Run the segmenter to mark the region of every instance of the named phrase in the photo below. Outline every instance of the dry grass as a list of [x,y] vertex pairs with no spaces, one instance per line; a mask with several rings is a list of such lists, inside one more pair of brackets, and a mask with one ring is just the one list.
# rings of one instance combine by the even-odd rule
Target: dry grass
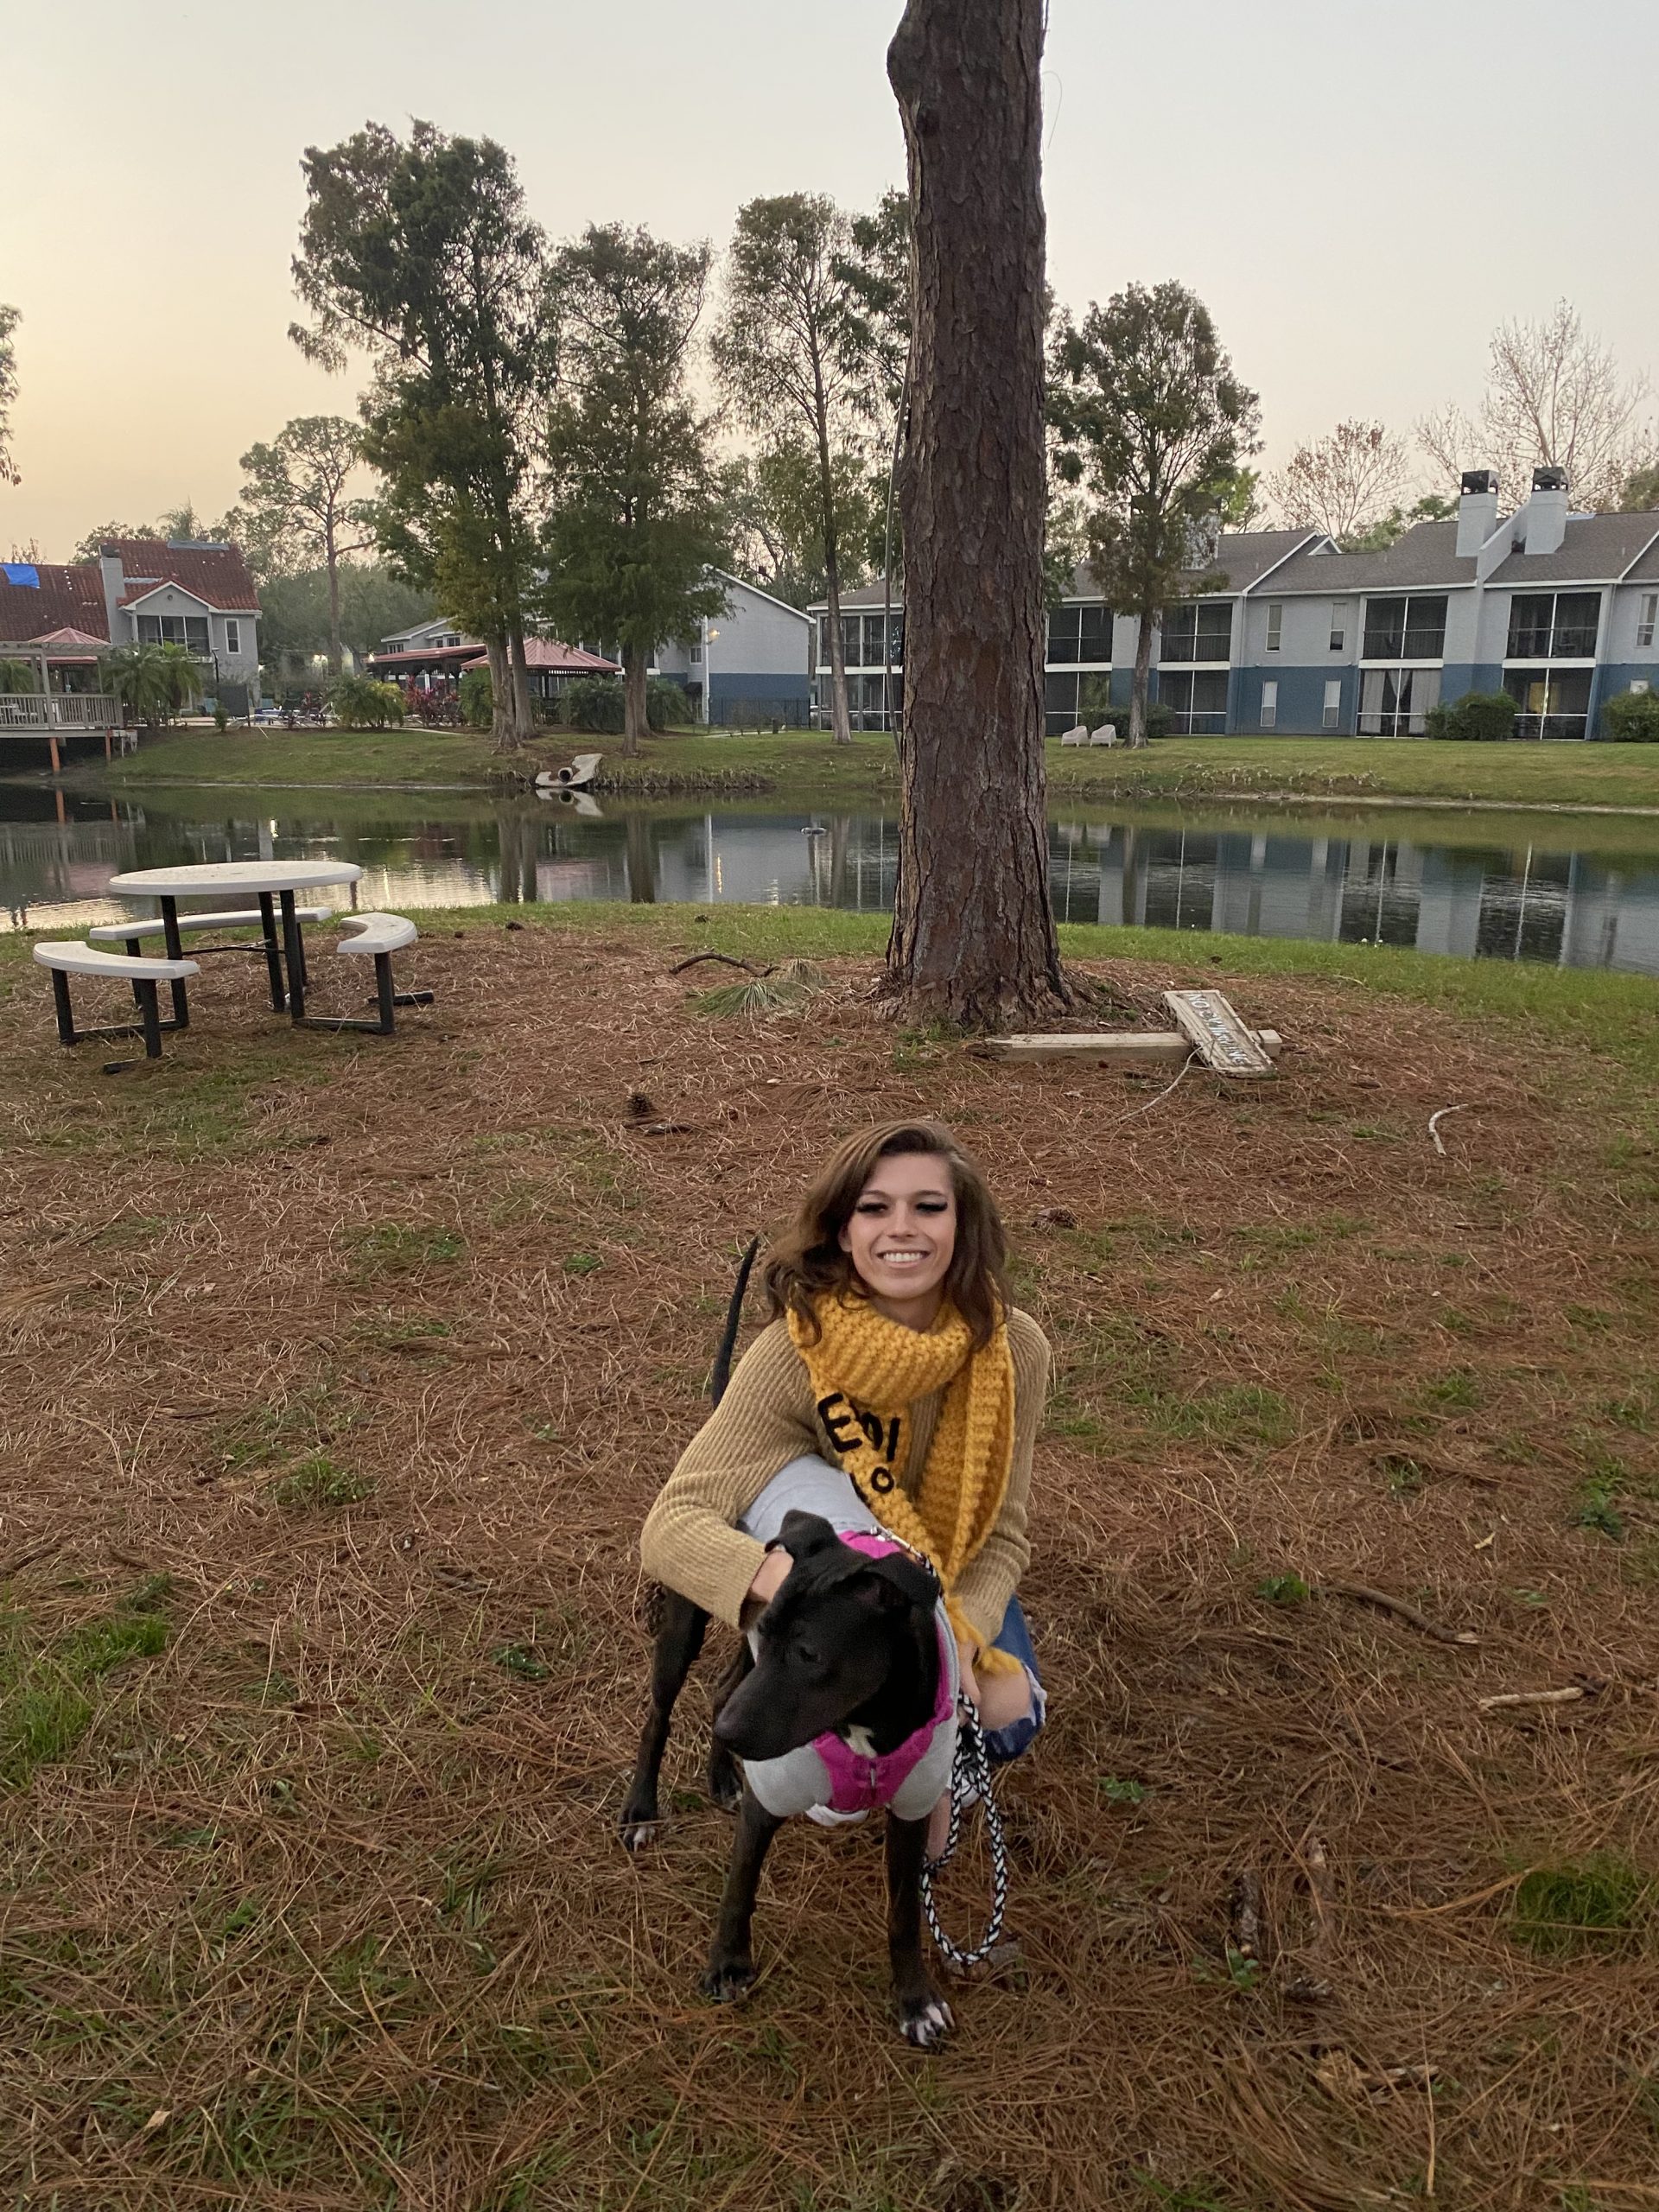
[[[16,1768],[0,1802],[0,2195],[29,2211],[233,2206],[470,2212],[1187,2207],[1189,2212],[1343,2212],[1427,2198],[1458,2212],[1612,2212],[1659,2202],[1659,1940],[1651,1918],[1659,1789],[1654,1122],[1630,1075],[1323,980],[1243,978],[1234,995],[1294,1048],[1261,1089],[1049,1070],[1007,1070],[881,1024],[844,960],[809,1001],[757,1016],[712,1017],[663,944],[474,925],[420,947],[439,1005],[391,1045],[282,1033],[238,963],[203,976],[199,1023],[160,1066],[109,1079],[51,1042],[45,997],[20,986],[1,1107],[0,1669]],[[736,2014],[692,1994],[729,1831],[696,1794],[703,1700],[694,1688],[671,1760],[673,1818],[654,1857],[630,1863],[610,1839],[644,1679],[632,1537],[657,1482],[691,1427],[741,1241],[780,1215],[817,1152],[870,1115],[939,1113],[989,1160],[1017,1242],[1021,1293],[1055,1339],[1060,1381],[1040,1461],[1029,1608],[1055,1698],[1048,1734],[1007,1786],[1022,1961],[964,1993],[956,2047],[935,2061],[906,2050],[884,2015],[879,1847],[870,1832],[785,1835],[763,1891],[760,1988]],[[1450,1645],[1323,1582],[1386,1591],[1479,1645]],[[1580,1703],[1479,1715],[1480,1694],[1593,1682]],[[1122,961],[1093,972],[1147,1008],[1171,967]],[[1262,1897],[1258,1961],[1229,1922],[1241,1878]],[[980,1890],[952,1876],[949,1904],[964,1923]],[[679,1134],[645,1135],[635,1090]]]

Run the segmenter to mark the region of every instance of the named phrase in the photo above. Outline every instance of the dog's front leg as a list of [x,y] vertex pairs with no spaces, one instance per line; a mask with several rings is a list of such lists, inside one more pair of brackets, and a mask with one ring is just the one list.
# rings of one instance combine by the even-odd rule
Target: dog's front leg
[[929,1820],[906,1821],[890,1812],[887,1822],[886,1853],[888,1893],[888,1938],[894,1991],[904,2037],[921,2049],[938,2049],[954,2025],[952,2013],[927,1972],[922,1948],[921,1876],[926,1845]]
[[[711,1738],[706,1783],[711,1798],[722,1811],[734,1814],[740,1805],[743,1786],[741,1775],[733,1754],[714,1732]],[[753,1669],[753,1662],[747,1637],[740,1637],[737,1649],[713,1697],[711,1710],[711,1726],[716,1727],[725,1704]]]
[[658,1821],[658,1777],[677,1699],[700,1651],[708,1626],[709,1614],[691,1601],[664,1589],[660,1592],[661,1618],[652,1652],[651,1708],[641,1737],[636,1766],[619,1821],[622,1840],[629,1850],[639,1850],[653,1840]]
[[701,1984],[703,1993],[719,2003],[733,2002],[745,1994],[756,1978],[752,1953],[751,1930],[759,1879],[767,1850],[782,1821],[763,1808],[746,1785],[739,1810],[735,1842],[724,1886],[716,1930]]

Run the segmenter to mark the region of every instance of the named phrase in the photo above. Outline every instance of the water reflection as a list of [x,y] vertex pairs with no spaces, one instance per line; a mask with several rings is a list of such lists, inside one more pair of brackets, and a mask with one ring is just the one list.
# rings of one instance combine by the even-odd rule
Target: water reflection
[[[111,873],[140,865],[286,855],[349,857],[365,869],[356,903],[391,909],[580,899],[820,905],[879,912],[891,906],[897,859],[897,824],[889,817],[491,799],[481,794],[302,795],[255,791],[168,793],[163,802],[96,802],[15,785],[0,788],[0,905],[12,926],[77,928],[124,911],[99,894]],[[1115,820],[1055,819],[1050,827],[1052,900],[1062,920],[1411,946],[1430,951],[1659,973],[1659,836],[1619,825],[1634,853],[1514,842],[1515,816],[1459,817],[1440,836],[1389,837],[1382,817],[1298,827],[1278,817],[1182,824],[1121,812]],[[1535,835],[1562,838],[1554,822]]]

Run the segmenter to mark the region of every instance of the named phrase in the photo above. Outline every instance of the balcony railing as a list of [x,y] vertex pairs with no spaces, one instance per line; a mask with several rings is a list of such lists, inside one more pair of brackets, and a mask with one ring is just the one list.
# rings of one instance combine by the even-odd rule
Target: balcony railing
[[120,721],[120,707],[113,698],[94,694],[48,695],[0,692],[0,730],[47,731],[55,729],[98,729],[118,727]]
[[1548,625],[1537,627],[1513,629],[1510,634],[1505,658],[1507,661],[1593,660],[1597,653],[1598,626],[1558,625],[1552,630]]
[[1367,630],[1363,636],[1362,658],[1367,662],[1439,661],[1444,658],[1444,626],[1386,630]]

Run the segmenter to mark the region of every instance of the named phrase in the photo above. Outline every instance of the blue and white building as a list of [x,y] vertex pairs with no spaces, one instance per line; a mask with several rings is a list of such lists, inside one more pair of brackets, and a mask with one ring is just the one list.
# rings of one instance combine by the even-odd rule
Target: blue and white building
[[[1600,709],[1616,694],[1659,684],[1659,512],[1601,515],[1572,512],[1563,472],[1539,468],[1529,499],[1506,517],[1488,471],[1466,473],[1455,519],[1415,525],[1384,552],[1344,553],[1325,534],[1305,529],[1222,534],[1211,569],[1226,576],[1224,588],[1167,608],[1154,643],[1151,697],[1170,709],[1179,733],[1421,736],[1428,709],[1471,692],[1508,691],[1517,703],[1516,736],[1577,740],[1601,735]],[[1050,736],[1129,700],[1138,621],[1111,613],[1085,568],[1049,618],[1045,706]],[[883,728],[882,585],[844,594],[842,616],[854,728]],[[828,720],[830,678],[826,609],[815,607],[814,719]],[[892,697],[899,704],[903,649],[902,613],[894,612]]]

